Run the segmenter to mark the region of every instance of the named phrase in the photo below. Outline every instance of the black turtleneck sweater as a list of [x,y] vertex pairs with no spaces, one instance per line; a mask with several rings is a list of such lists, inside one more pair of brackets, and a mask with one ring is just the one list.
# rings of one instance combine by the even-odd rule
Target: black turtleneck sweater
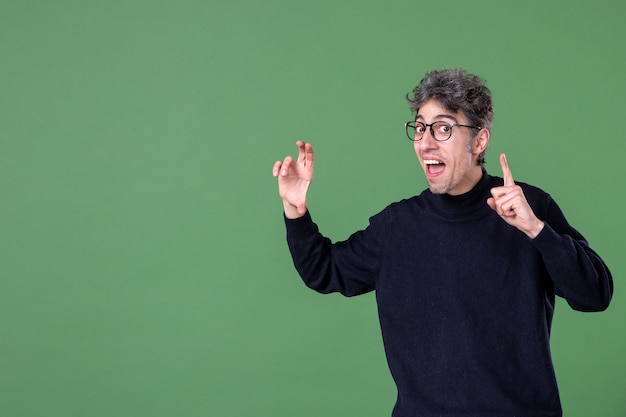
[[503,180],[486,174],[469,193],[458,196],[434,194],[427,190],[418,196],[392,204],[370,219],[369,227],[336,244],[320,234],[309,214],[294,220],[286,219],[288,244],[296,267],[306,285],[322,293],[339,292],[348,297],[375,290],[379,317],[387,360],[399,393],[392,417],[462,417],[496,417],[511,416],[554,417],[562,415],[556,380],[550,354],[549,339],[556,294],[566,299],[572,308],[582,311],[599,311],[608,307],[614,285],[608,267],[589,246],[581,234],[569,225],[558,206],[549,195],[535,187],[520,183],[527,199],[537,216],[546,223],[542,232],[533,240],[502,220],[486,203],[492,187],[502,186]]

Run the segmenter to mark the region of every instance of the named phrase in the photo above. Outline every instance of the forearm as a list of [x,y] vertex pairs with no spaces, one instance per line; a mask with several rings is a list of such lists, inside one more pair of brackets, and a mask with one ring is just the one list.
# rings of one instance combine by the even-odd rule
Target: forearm
[[535,246],[541,254],[548,272],[555,286],[556,293],[567,300],[571,307],[580,311],[601,311],[607,308],[611,300],[613,289],[613,282],[611,272],[598,254],[593,251],[582,237],[558,233],[546,223],[544,228],[533,241]]
[[360,294],[373,290],[374,286],[374,276],[377,270],[377,258],[372,252],[371,242],[363,236],[363,232],[358,232],[347,241],[343,242],[333,243],[321,234],[316,224],[312,220],[308,211],[296,219],[290,219],[285,215],[288,245],[296,268],[305,284],[309,287],[321,293],[338,292],[346,296],[351,296]]

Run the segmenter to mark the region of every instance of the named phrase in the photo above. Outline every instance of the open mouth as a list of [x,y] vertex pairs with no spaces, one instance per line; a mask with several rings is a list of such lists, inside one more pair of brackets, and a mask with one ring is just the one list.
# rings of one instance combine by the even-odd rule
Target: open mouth
[[445,169],[445,163],[439,160],[433,159],[425,159],[424,162],[427,174],[430,176],[436,176],[442,173]]

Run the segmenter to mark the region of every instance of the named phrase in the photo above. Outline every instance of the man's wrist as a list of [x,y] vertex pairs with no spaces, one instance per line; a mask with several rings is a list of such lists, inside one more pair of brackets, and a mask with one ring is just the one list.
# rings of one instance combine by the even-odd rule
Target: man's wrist
[[545,226],[545,223],[537,218],[537,221],[533,227],[528,231],[525,233],[530,237],[528,238],[533,239],[537,237],[541,232]]
[[287,202],[288,201],[283,201],[284,211],[285,217],[289,219],[296,219],[301,217],[305,214],[299,212],[297,207]]

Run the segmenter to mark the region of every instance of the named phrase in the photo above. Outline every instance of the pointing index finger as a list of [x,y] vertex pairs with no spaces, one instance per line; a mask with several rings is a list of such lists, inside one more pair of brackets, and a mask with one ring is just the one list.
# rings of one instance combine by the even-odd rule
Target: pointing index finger
[[504,182],[504,186],[514,186],[515,184],[510,170],[508,164],[508,162],[504,153],[503,152],[500,156],[500,160],[503,176]]

